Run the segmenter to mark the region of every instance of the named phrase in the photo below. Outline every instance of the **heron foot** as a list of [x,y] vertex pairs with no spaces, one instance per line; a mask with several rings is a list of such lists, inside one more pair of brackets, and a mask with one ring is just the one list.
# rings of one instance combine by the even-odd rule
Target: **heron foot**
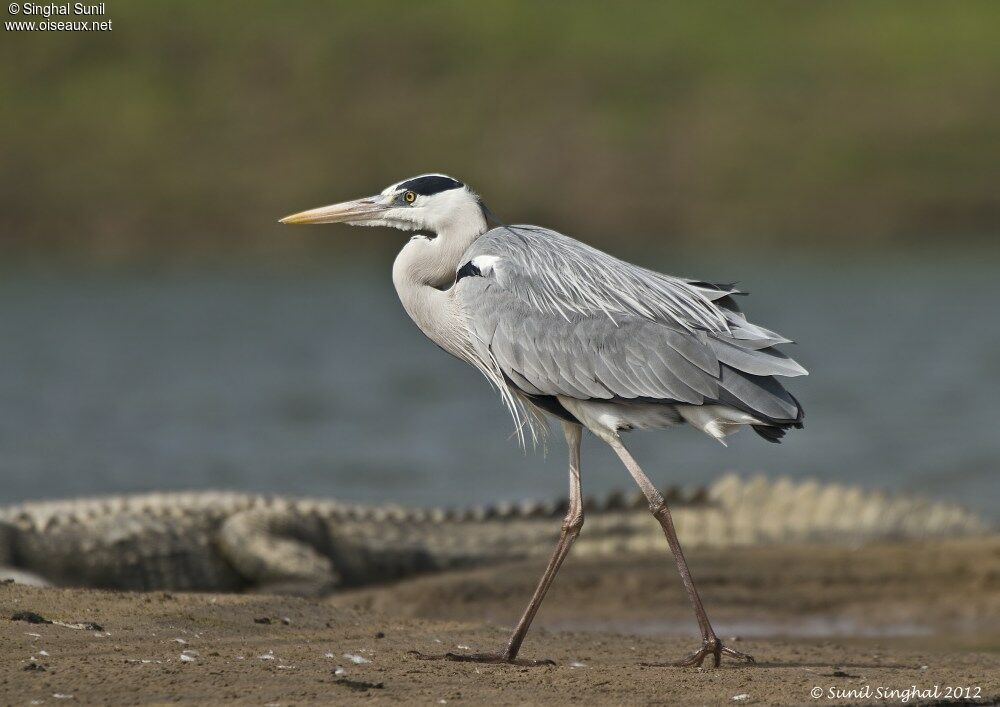
[[491,664],[503,664],[527,667],[556,666],[555,662],[547,659],[537,660],[515,658],[502,653],[475,653],[467,654],[450,652],[442,654],[424,654],[417,651],[410,651],[409,654],[414,656],[421,660],[443,660],[457,662],[469,662]]
[[714,667],[719,667],[723,654],[750,665],[756,664],[755,660],[751,655],[737,651],[725,645],[717,638],[703,640],[703,646],[679,661],[668,663],[646,663],[642,664],[651,667],[662,667],[666,666],[679,667],[701,667],[707,657],[712,656]]

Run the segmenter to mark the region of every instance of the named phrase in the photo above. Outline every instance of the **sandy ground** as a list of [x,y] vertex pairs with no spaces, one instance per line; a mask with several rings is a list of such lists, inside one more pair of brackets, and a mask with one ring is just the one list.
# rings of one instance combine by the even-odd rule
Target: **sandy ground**
[[[696,647],[696,629],[668,556],[601,561],[570,557],[522,651],[525,657],[555,659],[555,667],[529,668],[419,660],[409,651],[489,650],[502,644],[541,567],[534,563],[430,577],[320,600],[268,596],[137,594],[0,585],[0,704],[161,704],[170,703],[292,705],[365,701],[489,704],[903,704],[904,693],[879,701],[877,690],[928,690],[908,697],[906,704],[942,704],[949,688],[969,688],[972,704],[1000,703],[1000,539],[844,549],[815,547],[697,550],[689,560],[721,636],[758,659],[757,667],[727,664],[718,670],[644,666],[678,657]],[[18,611],[80,627],[11,619]]]

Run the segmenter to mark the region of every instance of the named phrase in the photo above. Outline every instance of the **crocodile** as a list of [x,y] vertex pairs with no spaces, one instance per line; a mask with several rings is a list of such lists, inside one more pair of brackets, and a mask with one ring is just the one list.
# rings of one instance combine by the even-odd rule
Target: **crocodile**
[[[549,555],[567,502],[506,504],[462,509],[416,509],[393,505],[360,505],[341,501],[223,492],[181,492],[30,502],[0,509],[0,569],[0,576],[52,585],[141,591],[162,590],[230,592],[245,591],[315,595],[427,573]],[[696,490],[670,489],[666,496],[673,507],[676,528],[689,546],[726,546],[769,543],[846,543],[983,534],[994,530],[981,518],[957,505],[883,493],[839,484],[727,475],[709,486]],[[663,534],[641,493],[612,494],[584,505],[587,523],[574,551],[580,555],[618,556],[663,550]]]

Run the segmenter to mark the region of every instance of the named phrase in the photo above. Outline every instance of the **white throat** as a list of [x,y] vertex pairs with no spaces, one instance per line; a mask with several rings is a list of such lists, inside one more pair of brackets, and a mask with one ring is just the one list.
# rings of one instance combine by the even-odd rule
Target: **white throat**
[[454,281],[461,257],[471,244],[488,230],[487,220],[477,199],[464,190],[454,190],[454,196],[439,195],[433,206],[428,206],[423,219],[424,228],[435,235],[431,237],[416,235],[405,245],[395,260],[393,270],[393,281],[405,306],[404,290],[422,286],[441,290],[450,286]]
[[487,220],[477,199],[466,192],[464,198],[453,203],[449,209],[428,213],[427,226],[435,235],[431,237],[414,235],[398,254],[393,266],[393,282],[404,309],[422,332],[443,349],[461,359],[470,361],[471,347],[463,314],[450,294],[462,256],[472,243],[488,230]]

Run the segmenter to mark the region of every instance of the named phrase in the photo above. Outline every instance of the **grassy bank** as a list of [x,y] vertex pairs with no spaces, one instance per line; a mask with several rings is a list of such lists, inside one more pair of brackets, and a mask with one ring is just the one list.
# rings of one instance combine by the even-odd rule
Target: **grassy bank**
[[430,169],[454,173],[481,189],[506,218],[554,224],[597,243],[666,249],[863,249],[947,242],[979,243],[996,234],[1000,211],[995,169],[1000,157],[1000,42],[1000,6],[994,3],[870,3],[733,5],[729,3],[546,4],[494,2],[367,3],[197,2],[107,2],[112,33],[6,33],[0,49],[0,129],[5,137],[0,172],[0,237],[10,250],[116,258],[177,253],[305,253],[337,247],[324,237],[279,238],[273,219],[292,210],[379,188],[391,180]]

